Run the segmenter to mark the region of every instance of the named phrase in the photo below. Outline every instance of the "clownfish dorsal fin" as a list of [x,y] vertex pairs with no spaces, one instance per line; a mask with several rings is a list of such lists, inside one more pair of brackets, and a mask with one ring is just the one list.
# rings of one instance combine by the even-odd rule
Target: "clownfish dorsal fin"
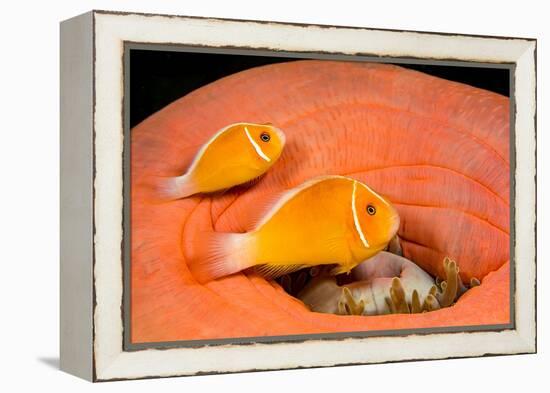
[[186,173],[189,174],[194,170],[198,163],[201,159],[208,148],[224,133],[232,127],[241,123],[235,123],[224,127],[219,130],[205,143],[202,146],[196,154],[188,169]]
[[254,201],[254,205],[249,207],[246,212],[244,218],[245,223],[245,227],[251,230],[255,230],[259,228],[261,223],[265,222],[265,217],[269,214],[273,215],[272,210],[273,208],[279,201],[282,198],[286,195],[288,191],[282,191],[276,192],[269,193],[256,197],[256,200]]
[[255,218],[251,222],[255,230],[259,229],[263,225],[268,222],[279,209],[302,191],[324,180],[341,178],[353,181],[352,179],[337,175],[327,175],[323,176],[319,176],[311,179],[295,187],[288,190],[273,194],[265,198],[261,208],[256,211]]

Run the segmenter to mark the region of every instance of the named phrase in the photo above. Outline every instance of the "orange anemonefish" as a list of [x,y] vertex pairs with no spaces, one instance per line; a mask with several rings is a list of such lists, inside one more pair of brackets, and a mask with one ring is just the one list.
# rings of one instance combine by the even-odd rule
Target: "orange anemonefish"
[[265,173],[277,160],[281,154],[285,143],[285,135],[281,130],[270,124],[236,123],[225,127],[216,133],[199,151],[186,173],[178,177],[165,178],[160,181],[158,189],[159,196],[163,199],[171,200],[183,198],[199,193],[207,193],[222,190],[254,180]]
[[204,282],[231,274],[252,267],[266,277],[273,278],[305,267],[325,264],[338,264],[330,273],[335,274],[348,272],[359,263],[382,251],[397,232],[399,225],[399,215],[390,202],[359,181],[344,176],[325,176],[308,181],[284,194],[262,218],[252,231],[245,233],[198,233],[196,242],[198,255],[190,261],[190,270],[199,281]]

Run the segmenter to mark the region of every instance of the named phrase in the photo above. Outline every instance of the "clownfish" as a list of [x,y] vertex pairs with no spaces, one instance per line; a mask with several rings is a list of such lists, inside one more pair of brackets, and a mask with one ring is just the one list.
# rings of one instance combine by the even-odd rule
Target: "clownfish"
[[385,249],[398,230],[400,217],[392,204],[365,184],[351,178],[340,176],[326,176],[310,180],[288,191],[271,207],[250,232],[242,233],[225,233],[213,232],[198,234],[195,240],[197,255],[190,260],[190,270],[199,282],[205,282],[253,267],[264,277],[273,278],[310,266],[336,264],[330,274],[349,273],[356,265]]
[[236,123],[227,126],[217,132],[198,152],[186,173],[180,176],[160,179],[158,189],[159,196],[163,199],[171,200],[183,198],[199,193],[208,193],[222,190],[254,180],[264,174],[279,159],[285,144],[285,135],[281,130],[270,124]]

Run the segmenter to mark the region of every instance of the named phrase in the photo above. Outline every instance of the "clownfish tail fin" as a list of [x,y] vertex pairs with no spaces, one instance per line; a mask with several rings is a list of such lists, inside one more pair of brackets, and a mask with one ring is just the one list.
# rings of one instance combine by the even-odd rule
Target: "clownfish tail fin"
[[207,232],[203,233],[197,233],[193,246],[197,253],[194,259],[190,261],[189,266],[192,274],[198,281],[202,283],[233,274],[252,266],[256,263],[255,262],[252,244],[252,239],[248,233],[229,233]]
[[156,184],[156,193],[161,200],[173,200],[185,198],[199,192],[195,183],[187,173],[178,177],[165,177],[157,179]]

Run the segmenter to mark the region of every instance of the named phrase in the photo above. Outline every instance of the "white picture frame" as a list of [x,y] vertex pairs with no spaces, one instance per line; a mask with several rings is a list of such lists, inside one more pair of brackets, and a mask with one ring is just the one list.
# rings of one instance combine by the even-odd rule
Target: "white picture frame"
[[[258,22],[175,16],[93,11],[61,23],[61,360],[61,369],[91,381],[97,381],[297,368],[443,358],[528,353],[536,351],[536,82],[536,39],[470,36],[357,28]],[[124,350],[124,316],[122,312],[124,287],[123,262],[124,134],[124,43],[213,47],[249,48],[306,53],[365,54],[383,59],[412,58],[428,61],[445,60],[510,64],[513,69],[515,160],[513,213],[515,230],[513,281],[515,285],[513,323],[511,328],[500,331],[472,331],[376,337],[355,337],[333,340],[311,339],[303,342],[257,343],[250,345],[230,344],[180,348]]]

